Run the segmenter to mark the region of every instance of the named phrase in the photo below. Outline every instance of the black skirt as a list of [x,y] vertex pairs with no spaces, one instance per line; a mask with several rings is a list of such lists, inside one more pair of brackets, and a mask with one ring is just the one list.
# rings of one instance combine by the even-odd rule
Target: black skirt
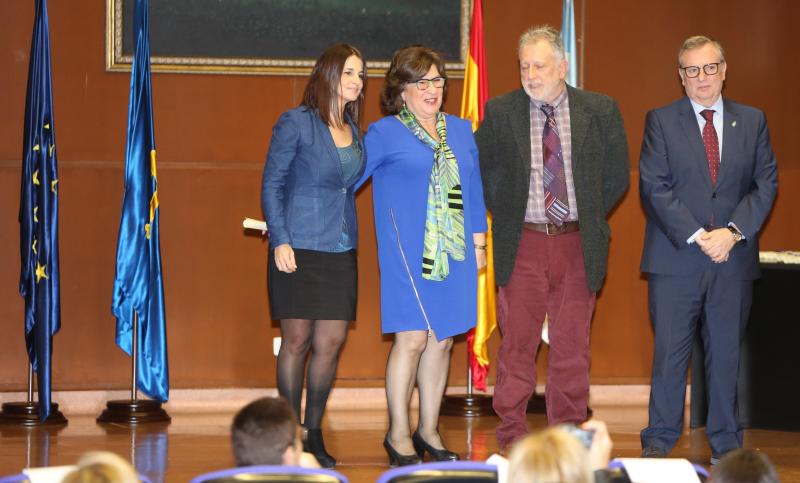
[[338,253],[299,249],[294,249],[297,270],[292,273],[281,272],[277,268],[274,257],[274,250],[270,250],[268,264],[268,292],[272,319],[346,320],[351,321],[355,319],[355,313],[357,294],[357,259],[355,250]]

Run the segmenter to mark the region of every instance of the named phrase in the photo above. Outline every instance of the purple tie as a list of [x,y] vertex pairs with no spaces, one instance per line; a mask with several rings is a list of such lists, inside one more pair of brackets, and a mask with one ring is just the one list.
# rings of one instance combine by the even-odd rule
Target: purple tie
[[569,206],[561,145],[554,116],[554,107],[545,103],[541,108],[546,117],[542,138],[543,154],[543,175],[544,199],[546,215],[552,222],[558,225],[562,225],[569,214]]

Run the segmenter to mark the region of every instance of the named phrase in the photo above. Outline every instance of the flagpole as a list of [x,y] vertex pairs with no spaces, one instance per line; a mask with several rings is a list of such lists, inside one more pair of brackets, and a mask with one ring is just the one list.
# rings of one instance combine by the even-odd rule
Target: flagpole
[[33,390],[34,386],[33,379],[33,366],[29,362],[28,369],[28,386],[27,403],[32,406],[34,402],[33,399]]
[[131,358],[131,377],[130,400],[111,400],[107,402],[107,406],[96,420],[100,423],[111,423],[132,426],[147,423],[171,423],[171,418],[163,408],[160,402],[152,399],[138,399],[138,380],[137,376],[139,360],[138,328],[139,324],[138,315],[134,310],[132,329]]
[[138,400],[137,389],[137,383],[136,385],[137,377],[138,353],[138,315],[134,313],[133,321],[132,340],[131,347],[133,348],[132,353],[132,365],[131,378],[131,400],[133,404],[136,404]]

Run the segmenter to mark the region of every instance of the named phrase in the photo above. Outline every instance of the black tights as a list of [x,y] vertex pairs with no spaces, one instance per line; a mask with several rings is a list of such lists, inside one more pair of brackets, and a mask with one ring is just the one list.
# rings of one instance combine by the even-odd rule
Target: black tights
[[309,429],[320,429],[323,414],[335,375],[340,351],[347,334],[348,322],[344,320],[283,319],[281,323],[281,345],[277,361],[277,381],[279,394],[287,399],[299,418],[300,412],[306,359],[310,348],[311,355],[308,367],[305,416],[302,424]]

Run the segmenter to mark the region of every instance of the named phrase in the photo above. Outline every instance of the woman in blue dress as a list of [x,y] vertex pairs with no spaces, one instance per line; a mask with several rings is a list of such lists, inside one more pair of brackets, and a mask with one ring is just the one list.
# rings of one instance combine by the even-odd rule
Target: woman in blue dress
[[[486,263],[485,245],[486,217],[477,153],[470,122],[440,112],[446,93],[446,72],[440,56],[431,49],[415,46],[396,51],[386,76],[381,105],[388,116],[371,125],[365,137],[367,167],[357,186],[371,176],[373,181],[374,211],[381,285],[382,332],[396,334],[386,367],[386,390],[391,425],[383,443],[393,466],[420,462],[426,450],[437,460],[456,460],[459,455],[446,449],[438,431],[438,417],[447,379],[453,336],[464,333],[476,325],[477,297],[477,273]],[[420,407],[419,422],[415,432],[410,434],[409,403],[415,382],[419,389]]]
[[357,237],[354,185],[363,172],[365,163],[358,125],[363,98],[365,63],[359,51],[349,44],[335,44],[328,48],[316,62],[306,87],[301,105],[282,114],[274,127],[263,175],[262,204],[269,231],[268,289],[272,318],[280,320],[282,342],[277,361],[277,381],[279,394],[288,400],[299,418],[307,354],[312,353],[308,364],[306,403],[303,424],[307,430],[305,446],[325,468],[335,467],[336,460],[326,451],[322,436],[321,421],[334,378],[340,351],[347,334],[348,322],[355,318],[357,279],[356,253]]

